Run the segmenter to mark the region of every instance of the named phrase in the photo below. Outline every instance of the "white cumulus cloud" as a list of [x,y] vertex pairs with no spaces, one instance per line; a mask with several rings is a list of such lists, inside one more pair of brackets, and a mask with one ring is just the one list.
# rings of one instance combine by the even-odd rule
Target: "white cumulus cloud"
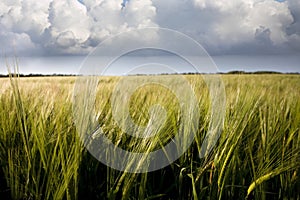
[[73,0],[67,0],[63,1],[57,0],[47,0],[38,2],[31,0],[15,0],[13,1],[5,0],[0,2],[0,31],[2,51],[8,53],[12,53],[11,49],[15,44],[16,53],[25,54],[36,53],[38,52],[46,55],[59,54],[84,54],[88,53],[104,39],[115,34],[135,28],[153,26],[157,26],[153,20],[156,14],[156,9],[152,4],[151,0],[130,0],[122,10],[121,1],[117,0],[100,0],[96,1],[86,0],[79,1]]
[[289,37],[286,32],[287,28],[292,24],[293,20],[293,16],[292,16],[287,2],[282,3],[274,0],[234,0],[230,1],[218,0],[213,1],[203,0],[195,0],[195,5],[199,8],[199,12],[203,12],[203,10],[208,9],[213,13],[214,18],[210,32],[206,37],[206,41],[211,45],[220,48],[240,48],[239,45],[249,46],[246,44],[257,44],[257,47],[264,45],[269,45],[270,49],[277,46],[279,47],[288,41]]
[[[7,53],[15,53],[23,55],[38,54],[48,55],[75,54],[87,54],[102,41],[108,37],[121,32],[137,28],[158,26],[178,30],[190,36],[200,42],[212,54],[266,53],[295,52],[300,52],[300,0],[287,0],[283,2],[272,0],[187,0],[180,1],[166,0],[129,0],[122,6],[123,0],[45,0],[41,1],[25,0],[1,0],[0,5],[0,33],[1,51]],[[154,35],[147,35],[132,36],[138,39],[153,39]]]

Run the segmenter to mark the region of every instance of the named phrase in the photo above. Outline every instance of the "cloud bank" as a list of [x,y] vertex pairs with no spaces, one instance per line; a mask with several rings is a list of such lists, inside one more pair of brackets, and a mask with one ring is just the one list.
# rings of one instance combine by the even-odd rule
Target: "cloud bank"
[[[181,1],[161,0],[79,0],[45,0],[41,1],[25,0],[1,0],[0,5],[0,51],[5,54],[29,55],[83,55],[87,54],[106,38],[121,32],[136,28],[154,26],[175,29],[188,35],[200,43],[213,55],[236,54],[287,54],[300,52],[300,0],[289,0],[281,2],[273,0],[185,0]],[[134,36],[140,38],[144,36]]]

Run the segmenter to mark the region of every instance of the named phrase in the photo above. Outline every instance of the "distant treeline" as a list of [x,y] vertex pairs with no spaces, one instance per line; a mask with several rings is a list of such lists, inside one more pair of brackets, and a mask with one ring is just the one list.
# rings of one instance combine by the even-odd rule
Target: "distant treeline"
[[231,72],[223,73],[219,73],[222,74],[299,74],[299,72],[288,72],[284,73],[275,71],[257,71],[253,72],[239,71],[229,71]]
[[72,76],[77,76],[73,74],[22,74],[10,73],[12,74],[8,74],[6,75],[0,74],[0,77],[11,77],[9,76],[16,77],[57,77]]
[[[188,75],[205,74],[292,74],[299,75],[300,73],[298,72],[287,72],[285,73],[273,71],[257,71],[253,72],[241,71],[228,71],[230,72],[226,72],[210,73],[198,73],[192,72],[176,73],[170,73],[172,74],[167,73],[157,74],[160,75]],[[136,74],[139,75],[148,75],[146,74]]]
[[[0,78],[3,77],[10,77],[8,76],[17,77],[62,77],[73,76],[77,76],[79,75],[71,74],[19,74],[13,73],[9,75],[9,74],[6,75],[0,74]],[[273,71],[257,71],[253,72],[241,71],[232,71],[228,72],[220,72],[216,74],[292,74],[299,75],[300,73],[298,72],[289,72],[285,73]],[[207,74],[205,73],[199,73],[191,72],[187,72],[185,73],[176,73],[168,74],[170,73],[154,74],[136,74],[132,76],[138,75],[136,76],[149,75],[190,75],[203,74]]]

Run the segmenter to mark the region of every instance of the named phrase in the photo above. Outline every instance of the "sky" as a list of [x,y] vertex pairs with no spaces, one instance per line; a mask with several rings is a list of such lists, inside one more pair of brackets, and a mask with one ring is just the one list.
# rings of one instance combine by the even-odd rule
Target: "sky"
[[[77,73],[85,59],[100,43],[117,34],[138,28],[149,27],[158,27],[171,29],[181,32],[201,44],[214,61],[220,71],[242,70],[247,71],[271,70],[283,72],[300,72],[300,0],[294,0],[194,0],[79,0],[45,0],[41,1],[25,0],[0,0],[0,73],[6,73],[5,60],[11,56],[18,56],[21,73]],[[120,61],[111,74],[123,74],[125,68],[132,64],[129,59],[124,59],[122,64]],[[133,35],[133,40],[142,38],[151,40],[154,38],[141,35]],[[183,72],[189,70],[183,64],[173,63],[178,65],[178,70]]]

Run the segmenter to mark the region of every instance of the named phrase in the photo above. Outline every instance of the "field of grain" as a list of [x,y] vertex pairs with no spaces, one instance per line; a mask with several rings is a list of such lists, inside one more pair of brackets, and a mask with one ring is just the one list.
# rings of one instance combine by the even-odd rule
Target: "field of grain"
[[[197,111],[200,117],[195,139],[184,155],[168,166],[156,171],[145,173],[131,173],[115,170],[101,163],[88,152],[80,139],[74,120],[74,114],[72,108],[74,85],[77,77],[4,78],[0,78],[0,199],[196,199],[300,199],[300,75],[274,75],[262,74],[260,75],[222,75],[226,94],[225,118],[221,136],[210,154],[204,158],[199,158],[201,145],[208,129],[210,119],[210,98],[208,90],[200,75],[191,75],[185,76],[195,93],[197,100]],[[176,96],[166,89],[158,85],[152,85],[138,88],[129,98],[129,111],[134,123],[144,126],[152,119],[149,115],[149,108],[154,104],[159,104],[166,110],[165,121],[155,138],[136,139],[123,131],[115,122],[111,107],[113,89],[121,77],[103,77],[99,83],[96,98],[97,122],[102,128],[104,134],[115,144],[129,151],[148,152],[156,150],[172,139],[179,128],[181,122],[181,114]],[[176,84],[177,75],[156,76],[156,78],[171,79],[170,84]],[[130,76],[132,82],[154,78],[150,76]]]

